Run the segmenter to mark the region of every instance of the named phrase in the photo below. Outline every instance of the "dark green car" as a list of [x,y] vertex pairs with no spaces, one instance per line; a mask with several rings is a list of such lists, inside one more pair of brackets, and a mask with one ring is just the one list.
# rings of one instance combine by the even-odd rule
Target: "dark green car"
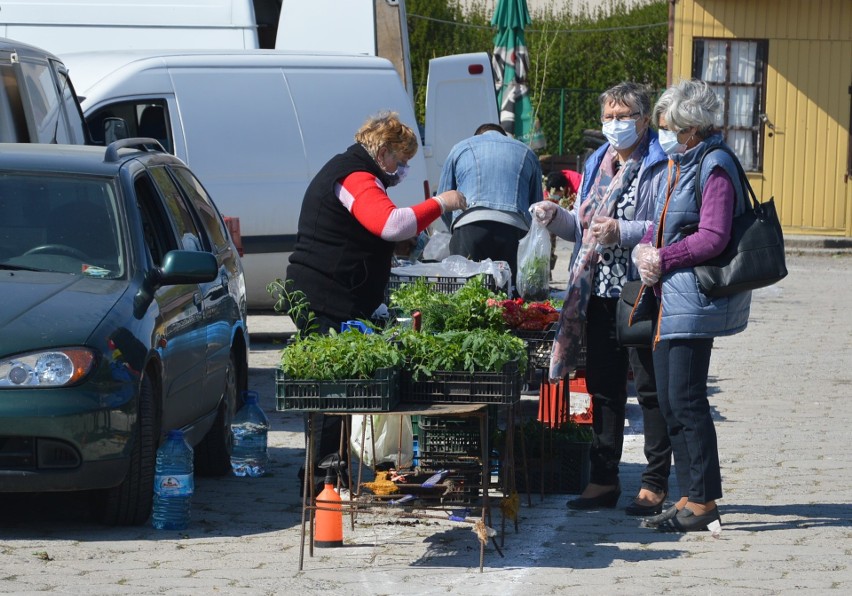
[[105,148],[61,145],[0,144],[0,492],[91,491],[93,509],[104,524],[125,525],[145,523],[151,511],[155,453],[169,429],[182,429],[194,449],[196,474],[221,475],[230,471],[230,422],[247,386],[249,339],[246,324],[245,282],[239,255],[221,216],[198,180],[180,160],[162,151],[153,139],[124,139]]

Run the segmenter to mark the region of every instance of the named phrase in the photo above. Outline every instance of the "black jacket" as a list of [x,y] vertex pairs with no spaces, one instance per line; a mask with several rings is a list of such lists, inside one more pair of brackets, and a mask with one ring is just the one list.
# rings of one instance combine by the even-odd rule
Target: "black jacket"
[[357,171],[367,171],[379,178],[387,188],[389,180],[386,174],[360,144],[354,144],[343,153],[335,156],[320,170],[308,186],[302,204],[295,247],[289,259],[287,278],[293,280],[293,289],[304,291],[312,311],[342,320],[368,318],[382,302],[390,272],[394,243],[383,240],[363,227],[334,194],[334,183]]

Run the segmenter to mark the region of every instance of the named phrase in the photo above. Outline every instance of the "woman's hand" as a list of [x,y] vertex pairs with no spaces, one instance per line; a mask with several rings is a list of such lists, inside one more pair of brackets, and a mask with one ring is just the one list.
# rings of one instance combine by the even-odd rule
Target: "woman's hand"
[[552,222],[560,208],[557,204],[551,201],[543,200],[535,203],[530,207],[530,211],[537,221],[544,226],[548,225]]
[[632,259],[639,272],[641,281],[647,286],[652,286],[660,280],[661,272],[659,250],[655,247],[649,244],[639,244],[632,250]]
[[613,246],[618,244],[620,240],[620,228],[617,220],[613,218],[599,215],[592,219],[590,230],[598,243],[604,246]]
[[435,197],[442,206],[444,212],[467,209],[466,198],[460,191],[454,190],[447,190]]

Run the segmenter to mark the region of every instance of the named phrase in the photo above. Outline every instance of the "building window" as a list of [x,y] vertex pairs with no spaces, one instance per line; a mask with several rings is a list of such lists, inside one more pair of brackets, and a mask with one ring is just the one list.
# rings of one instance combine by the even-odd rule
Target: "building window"
[[740,40],[696,38],[693,43],[693,59],[692,76],[707,82],[716,93],[722,103],[723,109],[716,122],[728,144],[734,149],[746,171],[762,171],[763,162],[762,123],[761,115],[765,112],[766,80],[768,45],[767,40]]

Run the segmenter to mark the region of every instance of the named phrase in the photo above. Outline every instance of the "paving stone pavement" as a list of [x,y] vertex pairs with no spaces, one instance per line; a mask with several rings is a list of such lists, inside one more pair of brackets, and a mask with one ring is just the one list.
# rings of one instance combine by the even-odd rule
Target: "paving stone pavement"
[[[88,517],[82,497],[0,495],[0,593],[29,594],[411,594],[696,594],[700,595],[852,594],[852,469],[847,426],[852,418],[852,320],[847,302],[852,292],[852,256],[790,255],[788,279],[754,294],[749,327],[743,334],[717,340],[710,371],[711,400],[719,441],[725,496],[720,502],[723,530],[718,539],[705,532],[678,536],[645,529],[622,511],[637,488],[643,460],[638,405],[631,399],[621,476],[624,493],[617,509],[594,512],[568,512],[564,495],[522,497],[518,533],[508,523],[500,557],[490,543],[486,549],[484,573],[479,572],[479,544],[468,525],[430,518],[405,520],[374,513],[359,514],[354,532],[346,521],[344,548],[317,550],[298,572],[300,510],[296,472],[303,456],[301,416],[276,411],[273,372],[283,345],[274,333],[264,333],[267,317],[252,317],[251,382],[271,420],[271,473],[263,478],[196,479],[191,526],[184,532],[155,531],[151,527],[111,528],[99,526]],[[495,513],[493,525],[500,529],[500,515]]]

